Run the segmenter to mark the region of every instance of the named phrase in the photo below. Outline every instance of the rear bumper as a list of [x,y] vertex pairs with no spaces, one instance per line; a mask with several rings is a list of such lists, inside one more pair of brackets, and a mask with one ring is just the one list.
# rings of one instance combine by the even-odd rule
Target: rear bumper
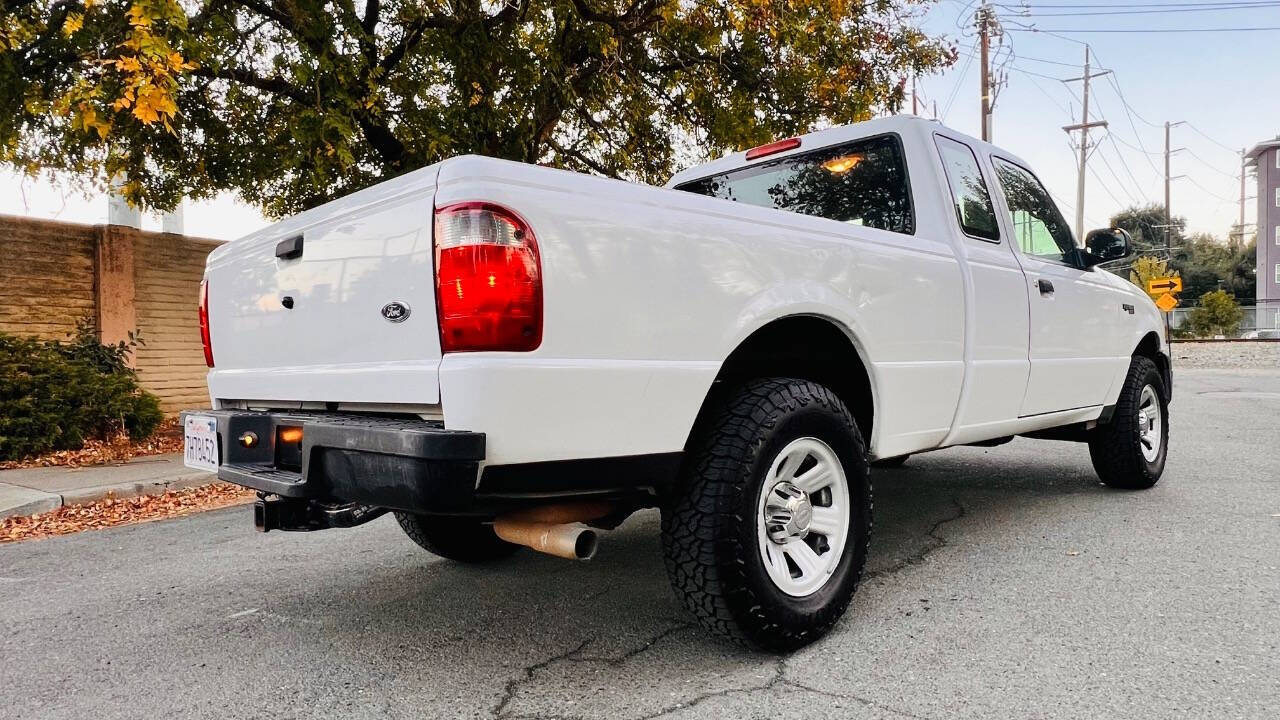
[[[448,430],[428,421],[324,413],[221,410],[193,413],[217,418],[220,463],[218,479],[286,498],[352,503],[413,512],[457,512],[469,509],[474,499],[479,463],[485,456],[485,434]],[[279,439],[280,428],[302,428],[301,444],[292,445]],[[239,440],[246,433],[254,433],[258,442],[247,448]]]

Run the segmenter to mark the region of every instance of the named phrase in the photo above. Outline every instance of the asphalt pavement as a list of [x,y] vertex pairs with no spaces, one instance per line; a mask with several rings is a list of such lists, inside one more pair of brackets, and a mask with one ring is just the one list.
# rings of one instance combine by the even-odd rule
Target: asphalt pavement
[[0,718],[422,718],[426,717],[701,718],[1280,718],[1280,372],[1181,371],[1177,375],[1168,466],[1162,483],[1147,492],[1117,492],[1098,486],[1083,445],[1021,439],[997,448],[957,448],[912,458],[903,469],[876,471],[876,529],[869,574],[847,615],[829,637],[785,659],[726,646],[692,626],[669,589],[660,559],[656,513],[641,513],[604,538],[595,561],[575,563],[525,552],[491,567],[465,567],[438,560],[411,544],[389,516],[348,531],[256,534],[247,507],[0,547]]

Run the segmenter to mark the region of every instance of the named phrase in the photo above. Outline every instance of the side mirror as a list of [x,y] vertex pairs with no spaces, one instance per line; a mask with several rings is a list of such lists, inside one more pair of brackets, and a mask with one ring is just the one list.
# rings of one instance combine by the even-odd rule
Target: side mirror
[[1119,228],[1093,230],[1087,234],[1085,241],[1085,248],[1081,255],[1082,264],[1087,268],[1101,263],[1125,258],[1132,253],[1132,241],[1128,232]]

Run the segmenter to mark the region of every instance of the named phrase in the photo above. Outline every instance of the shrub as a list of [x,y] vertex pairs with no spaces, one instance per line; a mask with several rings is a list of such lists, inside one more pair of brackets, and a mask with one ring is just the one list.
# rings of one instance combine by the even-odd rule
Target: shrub
[[1240,324],[1243,317],[1243,312],[1232,295],[1222,290],[1218,290],[1202,294],[1199,304],[1188,315],[1188,327],[1197,337],[1212,337],[1219,334],[1229,338],[1238,334]]
[[82,322],[69,343],[42,341],[0,333],[0,460],[17,459],[54,450],[79,449],[87,439],[103,439],[123,430],[136,440],[148,437],[163,418],[157,397],[139,388],[135,372],[127,364],[128,356],[142,340],[131,335],[130,341],[111,345],[99,344],[91,324]]

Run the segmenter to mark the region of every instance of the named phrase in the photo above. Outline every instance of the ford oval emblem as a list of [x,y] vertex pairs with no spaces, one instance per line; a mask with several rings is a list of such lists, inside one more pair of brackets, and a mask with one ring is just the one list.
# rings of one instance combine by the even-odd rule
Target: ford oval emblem
[[404,321],[409,317],[411,310],[407,304],[396,301],[387,304],[382,307],[381,312],[382,316],[391,323],[399,323]]

